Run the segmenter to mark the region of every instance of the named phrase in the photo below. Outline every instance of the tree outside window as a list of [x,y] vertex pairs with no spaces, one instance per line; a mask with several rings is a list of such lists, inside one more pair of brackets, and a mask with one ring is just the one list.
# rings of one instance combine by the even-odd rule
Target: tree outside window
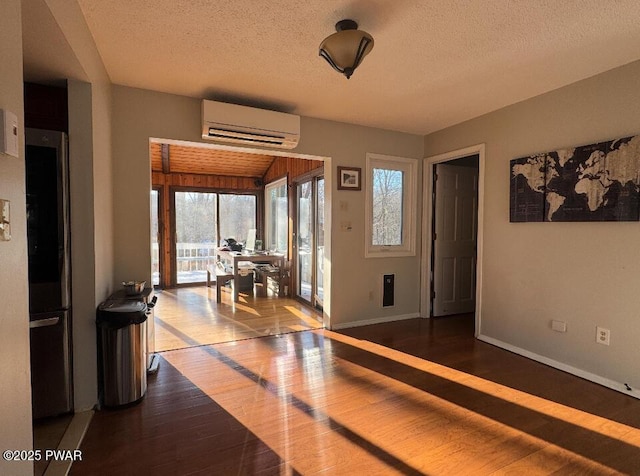
[[384,257],[415,256],[415,232],[416,212],[415,207],[417,191],[417,161],[413,159],[372,154],[367,154],[366,161],[366,188],[367,192],[366,203],[366,240],[365,257]]
[[403,172],[399,170],[395,170],[380,168],[373,168],[373,224],[372,245],[402,245],[403,216]]
[[240,242],[244,242],[248,235],[249,229],[256,229],[256,197],[252,195],[226,194],[219,194],[219,205],[220,215],[219,219],[220,225],[220,239],[233,238]]
[[278,251],[286,254],[288,249],[288,210],[287,181],[286,177],[266,185],[265,190],[265,249]]

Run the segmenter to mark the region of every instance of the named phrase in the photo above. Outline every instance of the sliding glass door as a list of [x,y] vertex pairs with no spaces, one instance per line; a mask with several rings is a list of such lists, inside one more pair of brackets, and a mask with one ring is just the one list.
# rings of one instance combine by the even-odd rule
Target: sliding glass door
[[296,295],[305,301],[318,308],[322,308],[324,295],[323,281],[324,259],[324,178],[319,176],[297,184],[296,189],[296,231],[295,235],[296,251]]
[[265,227],[264,246],[266,250],[275,251],[285,254],[285,258],[288,253],[288,219],[287,177],[265,185]]
[[207,265],[215,263],[215,251],[225,239],[232,238],[243,244],[251,229],[256,229],[257,219],[257,198],[256,194],[223,193],[211,190],[180,190],[172,189],[173,215],[173,235],[175,240],[172,252],[173,283],[180,285],[205,282]]
[[297,185],[297,271],[297,295],[304,300],[311,303],[312,299],[313,285],[312,279],[313,273],[313,262],[312,258],[313,242],[313,208],[312,181],[308,181]]
[[316,178],[316,188],[315,192],[316,198],[315,203],[316,207],[315,220],[315,237],[316,261],[315,275],[316,293],[315,297],[317,307],[322,308],[324,297],[324,288],[323,284],[324,276],[324,186],[325,182],[323,177]]
[[162,242],[159,210],[161,210],[160,201],[160,190],[154,188],[151,192],[151,241],[152,283],[153,286],[159,286],[161,279],[161,244]]
[[175,283],[184,284],[202,282],[206,281],[206,266],[215,261],[215,249],[217,245],[217,194],[193,191],[174,191],[175,240],[174,267],[176,276]]

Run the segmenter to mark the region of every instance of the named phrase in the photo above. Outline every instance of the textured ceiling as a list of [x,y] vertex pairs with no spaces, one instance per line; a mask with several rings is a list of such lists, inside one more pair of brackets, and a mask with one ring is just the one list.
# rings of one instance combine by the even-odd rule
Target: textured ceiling
[[[640,59],[640,3],[636,0],[277,0],[262,1],[248,0],[78,0],[112,82],[122,85],[269,108],[308,116],[415,133],[425,134]],[[318,55],[318,44],[333,31],[336,20],[352,18],[375,38],[375,47],[349,81],[334,71]]]

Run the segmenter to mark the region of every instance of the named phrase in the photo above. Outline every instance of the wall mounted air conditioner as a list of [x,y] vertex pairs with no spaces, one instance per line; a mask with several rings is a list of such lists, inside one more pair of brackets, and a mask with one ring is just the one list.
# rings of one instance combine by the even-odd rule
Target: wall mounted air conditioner
[[295,115],[207,100],[202,100],[202,137],[209,140],[290,149],[297,146],[300,133],[300,117]]

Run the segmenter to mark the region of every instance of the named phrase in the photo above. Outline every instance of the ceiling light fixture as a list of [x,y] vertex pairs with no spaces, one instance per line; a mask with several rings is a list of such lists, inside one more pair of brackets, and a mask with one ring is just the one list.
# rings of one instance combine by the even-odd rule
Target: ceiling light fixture
[[347,18],[336,23],[335,27],[337,32],[324,39],[320,45],[319,54],[337,71],[345,75],[348,80],[355,70],[360,64],[365,56],[372,50],[374,43],[372,36],[368,33],[358,29],[358,24],[354,21]]

